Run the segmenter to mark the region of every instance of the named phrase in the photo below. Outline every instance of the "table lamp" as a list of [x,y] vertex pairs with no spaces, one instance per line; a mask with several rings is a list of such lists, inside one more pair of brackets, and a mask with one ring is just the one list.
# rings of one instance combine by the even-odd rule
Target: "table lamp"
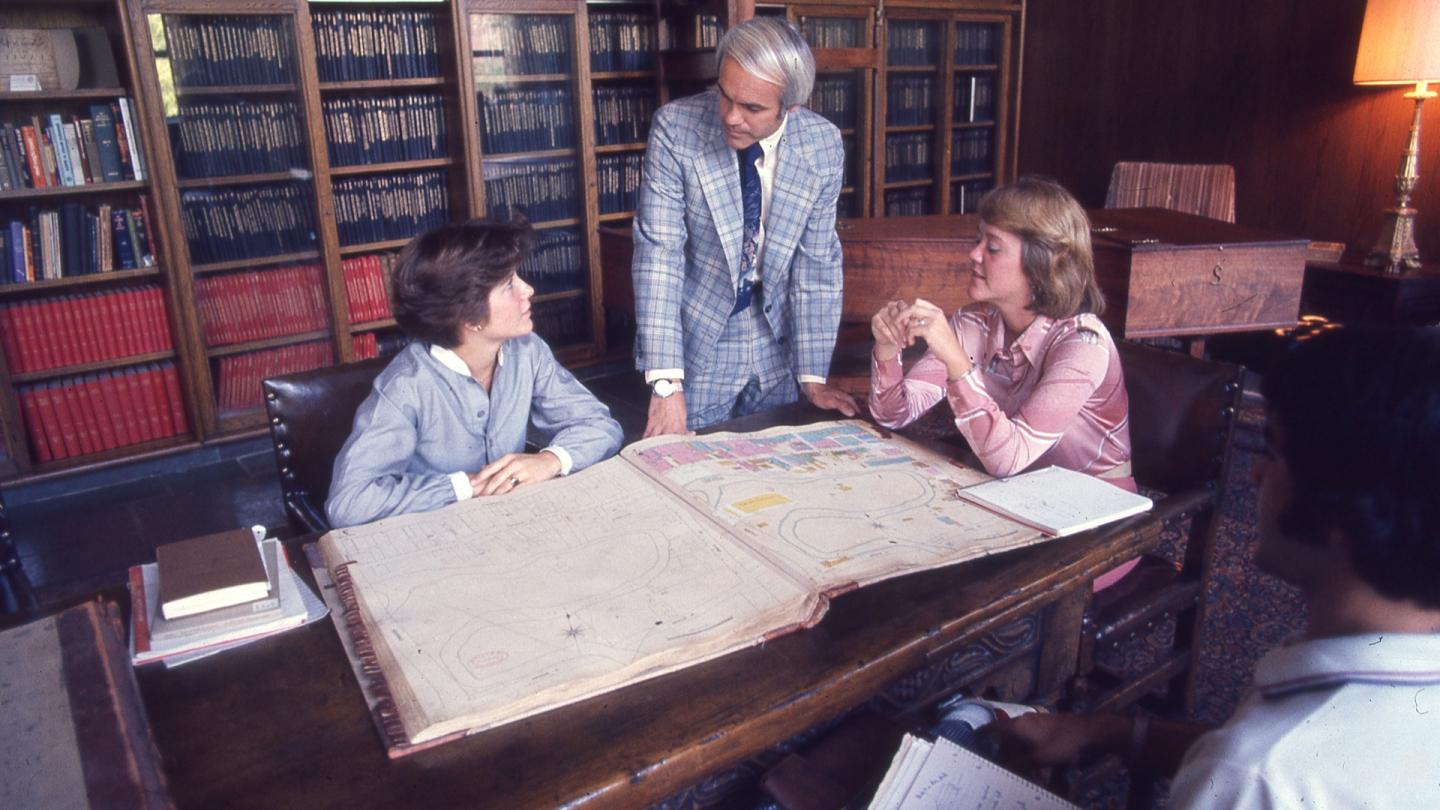
[[1368,0],[1357,53],[1353,80],[1356,85],[1414,85],[1414,89],[1404,95],[1415,103],[1408,144],[1395,179],[1395,189],[1398,199],[1394,208],[1385,210],[1381,233],[1365,264],[1381,267],[1388,273],[1400,273],[1420,267],[1419,253],[1414,241],[1415,210],[1409,204],[1418,182],[1418,156],[1422,106],[1426,99],[1435,97],[1436,93],[1428,89],[1428,82],[1440,82],[1440,3],[1435,0]]

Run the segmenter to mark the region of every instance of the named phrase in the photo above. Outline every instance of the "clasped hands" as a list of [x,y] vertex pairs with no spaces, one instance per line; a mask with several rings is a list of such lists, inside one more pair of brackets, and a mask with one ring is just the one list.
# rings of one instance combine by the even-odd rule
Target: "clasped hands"
[[554,478],[560,474],[561,464],[559,457],[555,453],[542,451],[535,453],[513,453],[507,454],[485,466],[480,471],[469,475],[470,484],[476,497],[507,493],[523,486]]
[[904,348],[914,345],[916,339],[923,339],[930,351],[945,364],[949,379],[958,379],[970,371],[972,365],[946,313],[936,305],[922,298],[917,298],[912,302],[893,300],[882,307],[872,318],[871,325],[875,343],[874,353],[878,360],[886,361],[900,353]]

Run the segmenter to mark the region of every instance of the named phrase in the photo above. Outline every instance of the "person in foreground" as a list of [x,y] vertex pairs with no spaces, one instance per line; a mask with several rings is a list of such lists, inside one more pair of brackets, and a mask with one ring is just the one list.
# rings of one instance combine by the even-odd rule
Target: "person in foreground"
[[993,726],[1013,764],[1066,765],[1103,752],[1131,752],[1131,763],[1161,773],[1176,772],[1168,805],[1174,808],[1440,808],[1440,606],[1440,360],[1440,330],[1412,328],[1390,331],[1344,329],[1325,332],[1300,344],[1262,381],[1267,402],[1267,456],[1257,468],[1259,522],[1258,567],[1298,587],[1309,611],[1307,628],[1299,639],[1269,652],[1257,663],[1253,689],[1230,720],[1216,730],[1158,721],[1151,724],[1117,715],[1028,715]]
[[[413,239],[402,251],[392,277],[391,298],[396,321],[412,342],[382,371],[355,416],[352,432],[336,458],[326,512],[333,527],[353,526],[398,514],[431,510],[472,497],[502,494],[589,466],[615,453],[622,443],[622,429],[602,403],[557,362],[547,344],[532,332],[531,301],[534,291],[516,272],[534,245],[529,223],[474,220],[440,227]],[[524,453],[527,429],[531,427],[551,443],[538,453]]]
[[842,265],[835,218],[845,159],[838,128],[801,105],[810,97],[815,75],[813,55],[800,33],[786,20],[766,17],[743,21],[726,32],[717,49],[718,82],[713,90],[667,104],[655,114],[646,151],[643,181],[633,232],[634,250],[632,266],[637,326],[635,360],[652,390],[645,436],[680,433],[798,400],[801,393],[816,406],[855,416],[855,400],[826,382],[841,313]]

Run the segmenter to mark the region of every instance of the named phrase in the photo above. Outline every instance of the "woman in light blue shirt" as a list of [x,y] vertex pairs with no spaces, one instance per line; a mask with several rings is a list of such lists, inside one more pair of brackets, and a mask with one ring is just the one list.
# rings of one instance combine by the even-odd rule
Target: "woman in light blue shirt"
[[[352,526],[399,514],[429,510],[472,497],[499,495],[583,468],[614,454],[622,443],[622,429],[603,404],[556,361],[548,345],[532,332],[531,299],[535,290],[515,273],[534,245],[529,223],[474,220],[437,228],[412,240],[402,251],[391,280],[391,302],[398,325],[412,339],[376,379],[335,462],[326,512],[333,527]],[[549,443],[537,453],[524,452],[529,427]]]

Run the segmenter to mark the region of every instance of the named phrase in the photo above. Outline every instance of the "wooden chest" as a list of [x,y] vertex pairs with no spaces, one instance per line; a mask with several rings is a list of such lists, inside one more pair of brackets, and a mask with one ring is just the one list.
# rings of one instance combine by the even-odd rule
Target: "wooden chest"
[[1118,338],[1202,335],[1293,326],[1297,321],[1309,241],[1168,210],[1144,208],[1090,210],[1097,278],[1108,300],[1104,320]]
[[840,220],[837,225],[844,257],[844,289],[841,320],[843,329],[849,324],[863,324],[868,338],[870,318],[890,300],[924,298],[949,313],[969,303],[969,254],[978,240],[979,219],[974,215],[930,216]]
[[[863,325],[868,337],[870,317],[889,300],[924,298],[950,312],[970,302],[967,292],[969,263],[968,254],[977,240],[978,218],[972,215],[840,219],[836,225],[843,251],[844,281],[841,328]],[[634,312],[630,268],[632,253],[631,230],[627,227],[599,227],[605,307]]]

